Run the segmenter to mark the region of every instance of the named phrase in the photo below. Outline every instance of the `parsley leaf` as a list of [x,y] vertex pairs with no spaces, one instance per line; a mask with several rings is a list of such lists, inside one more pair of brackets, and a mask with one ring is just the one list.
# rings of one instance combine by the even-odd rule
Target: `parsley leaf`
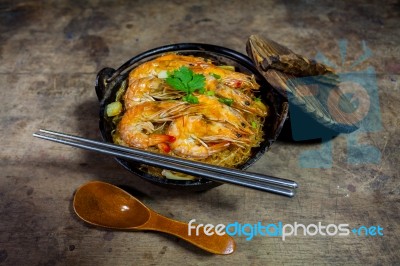
[[193,104],[195,104],[199,103],[199,101],[197,97],[192,94],[187,94],[187,95],[183,97],[183,100]]
[[173,74],[174,76],[175,77],[179,79],[184,83],[186,83],[186,84],[192,80],[193,72],[187,67],[184,66],[179,69],[180,70],[175,70]]
[[184,83],[179,79],[171,77],[168,77],[166,80],[167,84],[176,89],[182,91],[187,92],[187,89]]
[[187,83],[190,90],[190,92],[194,92],[196,90],[204,88],[205,83],[205,79],[204,75],[200,74],[194,74],[191,80]]
[[192,94],[197,91],[203,94],[205,91],[204,86],[205,88],[205,79],[204,75],[200,74],[194,74],[192,70],[185,66],[184,66],[176,70],[175,69],[172,73],[168,73],[168,76],[165,82],[173,88],[177,90],[183,91],[188,94],[181,99],[190,103],[198,103],[198,98]]
[[219,98],[218,100],[222,103],[227,104],[225,105],[231,106],[233,103],[234,102],[233,99],[225,98]]

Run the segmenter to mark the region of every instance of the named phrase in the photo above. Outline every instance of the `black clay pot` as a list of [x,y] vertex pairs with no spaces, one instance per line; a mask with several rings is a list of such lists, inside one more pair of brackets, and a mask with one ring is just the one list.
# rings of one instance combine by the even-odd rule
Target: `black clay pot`
[[[132,58],[116,70],[111,68],[105,68],[100,71],[97,76],[95,90],[100,103],[99,124],[101,134],[105,142],[112,142],[111,132],[114,128],[113,122],[104,115],[106,105],[115,101],[116,93],[124,80],[128,77],[130,70],[145,62],[153,59],[167,52],[174,52],[184,55],[192,55],[210,59],[216,64],[225,65],[231,65],[235,66],[237,71],[254,75],[260,87],[260,93],[261,99],[270,109],[270,114],[263,126],[264,136],[264,140],[259,147],[253,149],[250,159],[238,168],[242,169],[246,169],[261,157],[269,148],[278,136],[288,113],[288,103],[282,96],[278,94],[258,71],[248,57],[231,49],[208,44],[186,43],[180,43],[159,47],[140,54]],[[182,189],[194,191],[199,191],[209,189],[221,184],[203,178],[195,181],[180,181],[160,178],[149,174],[139,169],[139,164],[119,158],[115,158],[121,165],[131,172],[155,184],[173,189]]]

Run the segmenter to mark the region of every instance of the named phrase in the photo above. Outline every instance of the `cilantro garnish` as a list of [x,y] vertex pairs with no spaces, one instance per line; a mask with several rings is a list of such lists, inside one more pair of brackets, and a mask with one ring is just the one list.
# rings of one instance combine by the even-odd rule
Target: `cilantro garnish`
[[184,66],[175,71],[174,69],[173,73],[168,73],[168,76],[166,80],[167,84],[173,88],[187,93],[182,99],[190,103],[197,103],[199,102],[197,97],[192,94],[197,91],[200,93],[204,93],[205,79],[204,75],[200,74],[194,74],[192,70],[185,66]]
[[261,97],[257,97],[253,100],[256,102],[261,102]]
[[233,99],[225,98],[219,98],[218,100],[222,103],[227,104],[225,105],[231,106],[233,102]]
[[252,128],[257,129],[258,125],[256,121],[252,121],[251,124]]
[[195,104],[199,103],[199,101],[197,97],[192,94],[188,94],[182,98],[184,101]]

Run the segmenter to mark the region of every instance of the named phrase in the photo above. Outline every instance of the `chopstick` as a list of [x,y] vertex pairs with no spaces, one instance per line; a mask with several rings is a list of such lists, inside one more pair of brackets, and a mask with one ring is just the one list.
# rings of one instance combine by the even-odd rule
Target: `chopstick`
[[146,151],[103,142],[97,141],[59,132],[42,129],[32,135],[34,136],[43,139],[67,145],[84,149],[135,161],[141,163],[180,172],[191,175],[203,177],[218,182],[228,183],[273,193],[289,197],[293,197],[295,193],[293,189],[298,187],[297,183],[291,180],[284,179],[250,172],[207,164],[156,153]]

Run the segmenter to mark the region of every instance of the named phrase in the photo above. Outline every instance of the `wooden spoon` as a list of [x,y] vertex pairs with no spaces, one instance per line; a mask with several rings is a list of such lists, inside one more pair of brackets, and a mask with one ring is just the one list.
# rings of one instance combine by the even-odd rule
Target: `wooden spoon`
[[74,197],[73,206],[76,213],[79,217],[88,223],[99,226],[108,228],[126,230],[149,230],[158,231],[174,235],[187,241],[202,249],[215,254],[230,254],[234,252],[236,245],[233,238],[225,234],[221,236],[216,234],[214,229],[212,235],[206,235],[203,230],[198,230],[199,234],[196,236],[196,230],[191,230],[191,235],[188,234],[188,224],[170,219],[155,212],[147,207],[140,201],[123,190],[117,187],[107,183],[96,181],[85,184],[77,190]]

